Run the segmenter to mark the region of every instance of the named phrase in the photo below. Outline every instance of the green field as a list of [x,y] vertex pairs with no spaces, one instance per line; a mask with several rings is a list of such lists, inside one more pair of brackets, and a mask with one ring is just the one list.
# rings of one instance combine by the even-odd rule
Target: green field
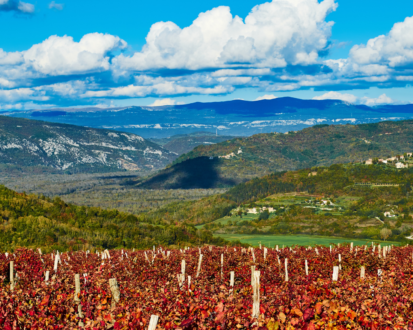
[[[223,238],[231,241],[238,240],[243,243],[247,243],[258,247],[260,243],[268,247],[274,247],[277,245],[281,246],[283,245],[287,246],[302,245],[306,246],[311,245],[323,245],[327,246],[331,244],[344,243],[348,243],[352,242],[356,245],[362,245],[371,244],[371,240],[353,239],[334,237],[310,236],[298,235],[294,236],[284,235],[252,235],[230,234],[216,234],[215,236]],[[379,243],[382,245],[392,245],[390,244],[398,245],[398,242],[380,241],[374,241],[378,244]]]

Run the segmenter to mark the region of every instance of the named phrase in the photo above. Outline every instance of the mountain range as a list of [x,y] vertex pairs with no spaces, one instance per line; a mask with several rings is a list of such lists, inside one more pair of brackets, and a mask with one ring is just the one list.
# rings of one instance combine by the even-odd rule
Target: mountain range
[[176,154],[160,146],[137,135],[110,130],[88,128],[79,126],[0,116],[0,164],[29,168],[40,167],[47,169],[53,169],[70,173],[89,172],[103,172],[125,170],[145,171],[162,169],[178,156]]
[[204,131],[232,136],[249,136],[259,133],[282,132],[294,131],[320,124],[342,124],[349,123],[353,124],[370,123],[388,120],[399,120],[413,118],[413,104],[401,105],[386,105],[374,107],[352,104],[338,100],[304,100],[288,97],[283,97],[270,100],[250,101],[238,100],[208,103],[197,103],[156,107],[144,106],[134,106],[111,108],[73,108],[3,112],[8,116],[43,120],[51,122],[70,124],[95,128],[110,129],[137,134],[145,138],[165,138],[180,134],[186,134]]

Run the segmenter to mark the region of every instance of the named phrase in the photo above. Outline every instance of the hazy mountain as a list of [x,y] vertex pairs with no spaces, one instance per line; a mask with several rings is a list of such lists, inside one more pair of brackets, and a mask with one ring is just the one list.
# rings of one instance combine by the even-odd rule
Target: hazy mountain
[[252,101],[235,100],[225,102],[203,103],[157,107],[128,107],[103,109],[99,108],[84,108],[20,111],[4,113],[8,116],[30,118],[97,128],[103,128],[129,132],[140,135],[146,138],[162,138],[180,134],[187,134],[195,132],[206,131],[223,135],[248,136],[259,133],[280,132],[294,131],[318,124],[369,123],[387,120],[399,120],[413,118],[413,104],[403,105],[389,105],[377,107],[370,107],[362,105],[354,105],[336,100],[303,100],[287,97],[270,100]]
[[100,172],[124,169],[129,170],[160,169],[175,159],[176,155],[154,143],[146,140],[137,135],[108,130],[86,128],[78,126],[0,116],[0,163],[25,167],[36,167],[40,166],[70,172]]
[[148,139],[151,141],[158,144],[164,148],[180,155],[188,152],[192,150],[196,147],[200,145],[210,145],[229,140],[236,138],[236,136],[229,136],[219,135],[209,132],[201,132],[203,131],[194,133],[175,135],[167,138],[155,139]]
[[[188,186],[188,178],[192,178],[192,188],[209,188],[230,186],[257,177],[261,177],[273,172],[302,169],[321,165],[326,166],[336,163],[359,162],[374,157],[388,157],[407,152],[413,152],[413,120],[408,121],[386,122],[356,125],[319,125],[296,132],[285,134],[275,133],[254,135],[246,138],[239,138],[207,146],[199,146],[192,151],[179,157],[172,165],[141,184],[143,187],[159,189],[163,187],[172,188]],[[197,170],[190,169],[196,164]]]

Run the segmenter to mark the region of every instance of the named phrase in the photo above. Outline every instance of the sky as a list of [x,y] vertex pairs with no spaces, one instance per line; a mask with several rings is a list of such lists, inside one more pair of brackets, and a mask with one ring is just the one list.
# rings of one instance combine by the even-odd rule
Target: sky
[[274,0],[270,2],[245,0],[177,1],[150,1],[120,0],[115,3],[104,0],[72,1],[18,0],[0,0],[0,111],[63,107],[94,106],[104,107],[134,105],[163,105],[238,99],[253,100],[289,96],[307,99],[340,99],[351,103],[373,105],[413,103],[413,0],[396,0],[378,4],[377,0]]

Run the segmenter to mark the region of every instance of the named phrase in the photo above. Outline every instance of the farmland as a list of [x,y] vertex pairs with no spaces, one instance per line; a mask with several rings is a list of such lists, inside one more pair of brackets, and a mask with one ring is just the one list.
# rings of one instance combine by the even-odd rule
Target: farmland
[[[152,315],[159,316],[156,329],[345,329],[349,328],[366,329],[407,329],[411,327],[413,271],[411,266],[413,247],[395,247],[385,250],[377,246],[354,247],[339,245],[329,248],[320,246],[316,248],[252,249],[204,246],[200,248],[167,251],[160,248],[144,251],[123,250],[66,252],[61,254],[42,254],[38,251],[19,249],[13,253],[0,255],[1,288],[0,293],[0,321],[4,329],[72,329],[81,326],[85,329],[147,329]],[[336,280],[331,279],[334,266],[340,266]],[[233,286],[230,285],[230,272],[234,272]],[[365,277],[361,279],[361,267],[365,268]],[[252,266],[254,266],[254,284],[252,288]],[[253,305],[253,295],[256,314],[252,315]],[[202,257],[197,277],[200,253]],[[45,274],[48,270],[50,276],[46,281]],[[308,261],[308,275],[304,268]]]

